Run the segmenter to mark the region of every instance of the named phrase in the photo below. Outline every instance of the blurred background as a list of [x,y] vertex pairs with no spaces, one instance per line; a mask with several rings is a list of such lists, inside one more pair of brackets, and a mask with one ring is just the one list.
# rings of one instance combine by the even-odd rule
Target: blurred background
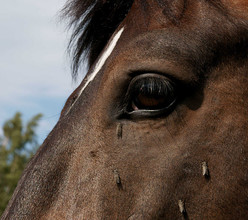
[[10,0],[1,2],[0,15],[0,28],[1,32],[0,37],[0,124],[2,125],[5,119],[11,118],[17,110],[22,112],[24,121],[37,113],[42,113],[43,117],[40,122],[37,132],[40,141],[43,141],[58,119],[61,110],[66,99],[76,86],[76,83],[72,83],[70,72],[70,63],[66,51],[69,35],[66,31],[65,21],[60,21],[59,16],[59,12],[65,3],[65,0],[44,0],[40,1],[28,0]]
[[60,21],[59,12],[67,0],[44,0],[40,1],[28,0],[9,0],[1,2],[0,17],[0,119],[0,216],[8,201],[27,162],[55,125],[58,119],[63,106],[67,98],[80,82],[84,74],[83,72],[77,82],[73,82],[70,73],[70,61],[66,51],[68,41],[70,34],[66,32],[66,21]]

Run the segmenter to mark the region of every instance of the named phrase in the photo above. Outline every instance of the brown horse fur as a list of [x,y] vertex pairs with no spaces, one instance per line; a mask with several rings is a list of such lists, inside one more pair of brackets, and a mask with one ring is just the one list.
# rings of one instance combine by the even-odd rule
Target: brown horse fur
[[[79,65],[83,49],[89,48],[90,66],[89,74],[94,69],[94,64],[113,32],[125,28],[116,46],[97,76],[79,96],[79,92],[86,82],[85,80],[67,101],[59,121],[29,164],[24,173],[2,219],[136,219],[240,219],[247,219],[248,213],[248,75],[247,45],[248,41],[247,0],[134,0],[133,4],[129,1],[86,1],[72,0],[67,11],[75,24],[76,50],[74,71]],[[154,73],[168,77],[178,88],[180,99],[170,112],[154,117],[143,115],[138,111],[131,117],[122,116],[128,89],[133,78],[146,73]],[[203,161],[208,172],[209,178],[203,177]],[[100,35],[93,36],[93,28],[98,28]],[[112,12],[105,4],[113,4]],[[105,14],[106,6],[110,14]],[[119,15],[120,19],[113,21]],[[86,20],[82,23],[84,16]]]

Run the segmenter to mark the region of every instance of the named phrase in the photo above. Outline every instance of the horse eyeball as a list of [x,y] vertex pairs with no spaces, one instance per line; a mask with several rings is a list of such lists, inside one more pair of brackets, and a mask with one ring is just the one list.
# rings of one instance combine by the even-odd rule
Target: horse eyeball
[[151,96],[147,96],[143,94],[140,93],[132,103],[132,106],[134,110],[145,109],[156,109],[164,106],[164,104],[165,106],[167,101],[166,97],[162,96],[155,96],[157,95]]
[[168,78],[164,76],[156,74],[144,74],[144,76],[139,76],[133,80],[130,84],[129,89],[129,93],[128,95],[130,100],[128,101],[130,102],[128,111],[151,110],[160,110],[169,107],[176,99],[176,88],[174,83]]

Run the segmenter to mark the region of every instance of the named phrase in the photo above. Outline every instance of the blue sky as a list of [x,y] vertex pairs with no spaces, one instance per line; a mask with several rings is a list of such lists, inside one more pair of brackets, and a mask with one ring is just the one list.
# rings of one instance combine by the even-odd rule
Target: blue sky
[[[40,1],[34,0],[9,0],[1,2],[0,15],[0,28],[1,32],[0,37],[0,122],[1,128],[5,120],[11,118],[18,110],[22,113],[25,121],[29,119],[36,114],[41,113],[44,115],[37,130],[39,141],[42,142],[54,126],[58,119],[61,110],[67,98],[76,87],[80,81],[73,84],[70,73],[70,62],[66,50],[69,34],[66,33],[65,23],[60,23],[58,13],[65,3],[65,0],[44,0]],[[0,130],[1,135],[3,130]]]

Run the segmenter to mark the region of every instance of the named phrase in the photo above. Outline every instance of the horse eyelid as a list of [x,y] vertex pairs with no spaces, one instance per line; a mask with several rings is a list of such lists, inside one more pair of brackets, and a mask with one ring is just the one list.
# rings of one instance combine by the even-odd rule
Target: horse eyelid
[[[127,89],[126,92],[120,115],[127,115],[123,118],[128,117],[131,115],[139,114],[140,111],[142,115],[149,117],[149,113],[152,116],[159,115],[161,112],[161,115],[167,113],[167,108],[169,109],[173,107],[176,102],[177,97],[176,90],[176,86],[177,88],[176,82],[175,82],[169,78],[163,75],[154,73],[149,73],[145,74],[139,75],[133,78],[129,84]],[[137,92],[139,91],[141,87],[147,85],[145,84],[149,82],[149,86],[145,89],[151,90],[151,96],[153,92],[155,96],[157,92],[157,94],[171,95],[175,96],[173,100],[168,105],[163,108],[156,110],[153,111],[144,109],[135,111],[132,111],[128,108],[130,108],[130,103],[132,103],[132,100]],[[122,116],[118,117],[122,118]]]

